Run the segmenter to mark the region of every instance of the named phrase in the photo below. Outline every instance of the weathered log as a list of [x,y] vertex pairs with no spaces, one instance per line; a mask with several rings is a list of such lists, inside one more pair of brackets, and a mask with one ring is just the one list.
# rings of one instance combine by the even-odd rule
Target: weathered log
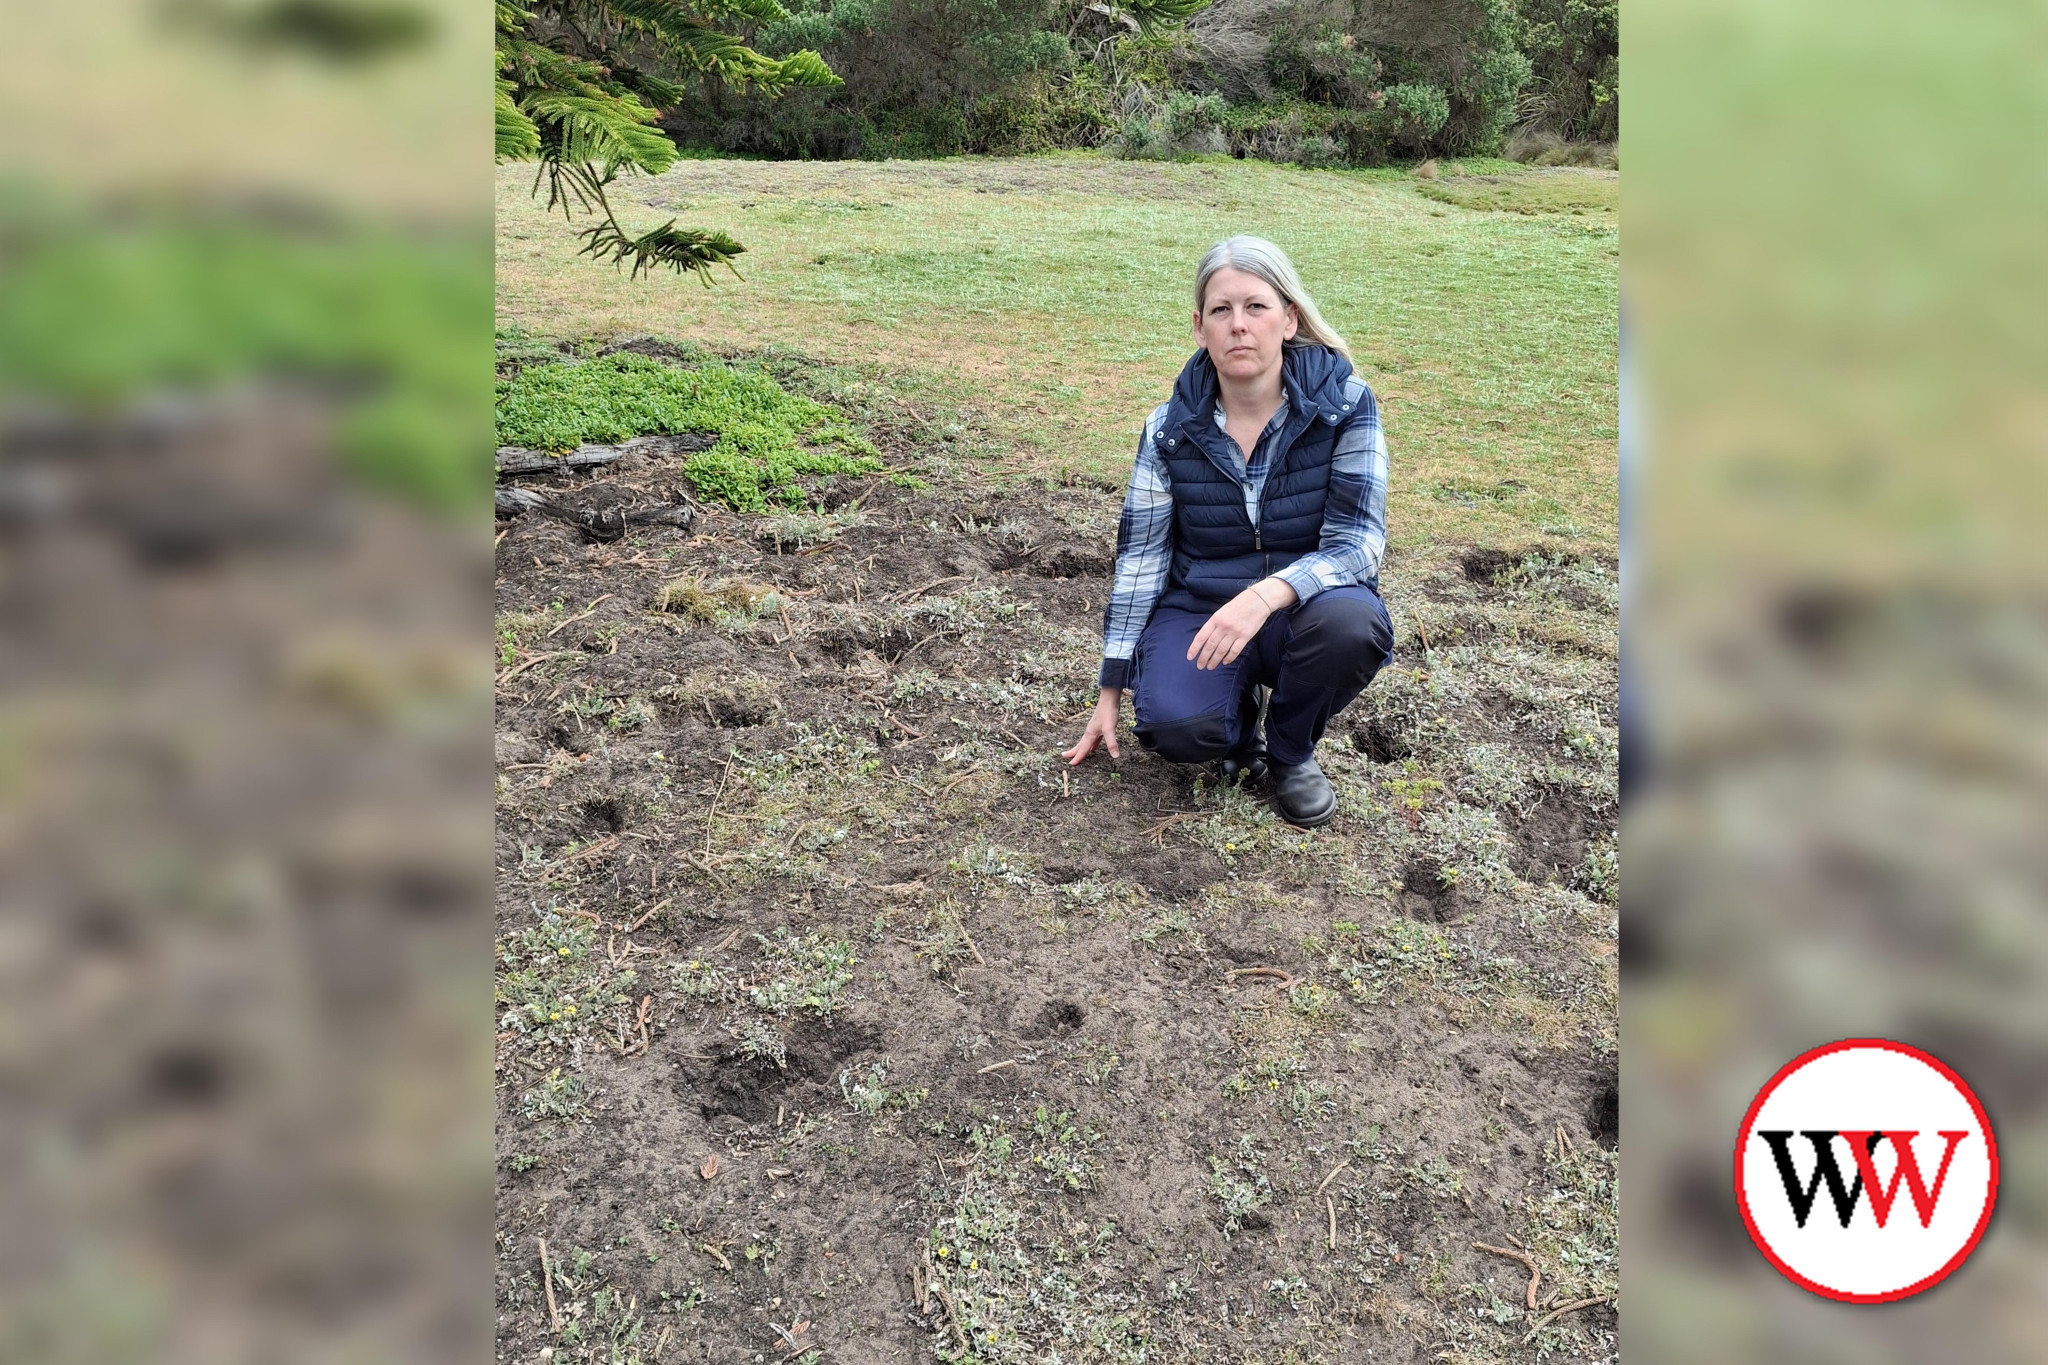
[[639,436],[618,445],[586,444],[561,456],[514,446],[498,447],[496,451],[496,471],[500,476],[603,466],[632,453],[653,456],[692,452],[708,448],[715,443],[715,436],[687,433],[679,436]]
[[593,541],[606,542],[619,540],[628,525],[658,525],[686,528],[693,524],[697,509],[695,504],[687,501],[636,508],[575,506],[552,500],[533,490],[510,486],[496,488],[495,505],[497,515],[509,518],[536,511],[574,525]]
[[495,506],[497,514],[507,516],[517,516],[529,511],[544,508],[548,505],[548,499],[529,489],[513,486],[498,486],[495,491]]

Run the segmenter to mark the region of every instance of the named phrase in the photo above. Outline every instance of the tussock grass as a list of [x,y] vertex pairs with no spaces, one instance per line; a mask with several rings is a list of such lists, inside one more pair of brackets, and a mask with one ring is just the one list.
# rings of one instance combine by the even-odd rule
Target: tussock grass
[[654,610],[679,615],[700,625],[742,628],[776,609],[779,597],[770,587],[741,580],[734,580],[711,584],[695,579],[677,579],[657,590],[650,604]]

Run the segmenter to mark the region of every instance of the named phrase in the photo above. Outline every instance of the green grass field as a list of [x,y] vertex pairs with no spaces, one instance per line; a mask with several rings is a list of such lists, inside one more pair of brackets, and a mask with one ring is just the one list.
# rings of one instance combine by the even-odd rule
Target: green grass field
[[1243,231],[1270,237],[1287,249],[1383,403],[1392,462],[1390,534],[1395,554],[1438,544],[1551,539],[1573,548],[1611,551],[1615,544],[1619,180],[1614,173],[1448,162],[1435,182],[1394,171],[1320,171],[1218,158],[1179,164],[1136,163],[1073,153],[1030,158],[868,163],[683,162],[663,177],[624,182],[616,194],[631,227],[667,221],[727,230],[748,246],[740,279],[632,278],[576,255],[576,227],[531,197],[531,168],[502,167],[498,185],[498,323],[541,337],[610,339],[644,333],[735,349],[774,344],[837,363],[879,367],[895,390],[963,418],[981,440],[969,449],[992,468],[1030,478],[1070,472],[1120,487],[1142,422],[1191,352],[1189,287],[1199,255],[1218,238]]

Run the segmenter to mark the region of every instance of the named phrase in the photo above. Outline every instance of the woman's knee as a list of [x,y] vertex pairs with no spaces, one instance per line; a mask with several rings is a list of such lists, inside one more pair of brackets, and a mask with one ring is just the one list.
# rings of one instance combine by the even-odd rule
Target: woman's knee
[[1355,594],[1332,591],[1314,598],[1301,611],[1312,616],[1312,628],[1321,638],[1320,642],[1332,658],[1356,659],[1369,678],[1392,656],[1392,626],[1384,606],[1377,597],[1367,593]]
[[1221,758],[1230,752],[1235,739],[1227,712],[1217,711],[1190,717],[1140,722],[1135,731],[1141,745],[1170,762],[1183,763],[1200,763]]

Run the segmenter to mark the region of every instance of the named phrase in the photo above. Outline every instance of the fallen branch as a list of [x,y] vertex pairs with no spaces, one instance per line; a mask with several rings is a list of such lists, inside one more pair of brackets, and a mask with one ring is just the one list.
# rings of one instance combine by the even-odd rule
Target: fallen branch
[[1533,1339],[1542,1328],[1558,1318],[1573,1312],[1608,1302],[1606,1296],[1593,1296],[1564,1305],[1552,1311],[1537,1321],[1523,1340],[1524,1344]]
[[1537,1306],[1538,1287],[1541,1276],[1534,1258],[1522,1251],[1499,1247],[1475,1241],[1472,1245],[1476,1249],[1517,1261],[1522,1264],[1530,1271],[1531,1277],[1526,1292],[1526,1308],[1533,1313]]
[[543,1283],[553,1331],[559,1338],[561,1331],[561,1322],[552,1280],[552,1274],[544,1237],[537,1237],[539,1256],[543,1270]]
[[496,472],[502,476],[566,469],[599,467],[616,461],[629,454],[664,454],[689,453],[710,448],[716,438],[700,435],[644,436],[631,439],[618,445],[580,444],[576,450],[560,455],[513,446],[499,446],[495,453]]

